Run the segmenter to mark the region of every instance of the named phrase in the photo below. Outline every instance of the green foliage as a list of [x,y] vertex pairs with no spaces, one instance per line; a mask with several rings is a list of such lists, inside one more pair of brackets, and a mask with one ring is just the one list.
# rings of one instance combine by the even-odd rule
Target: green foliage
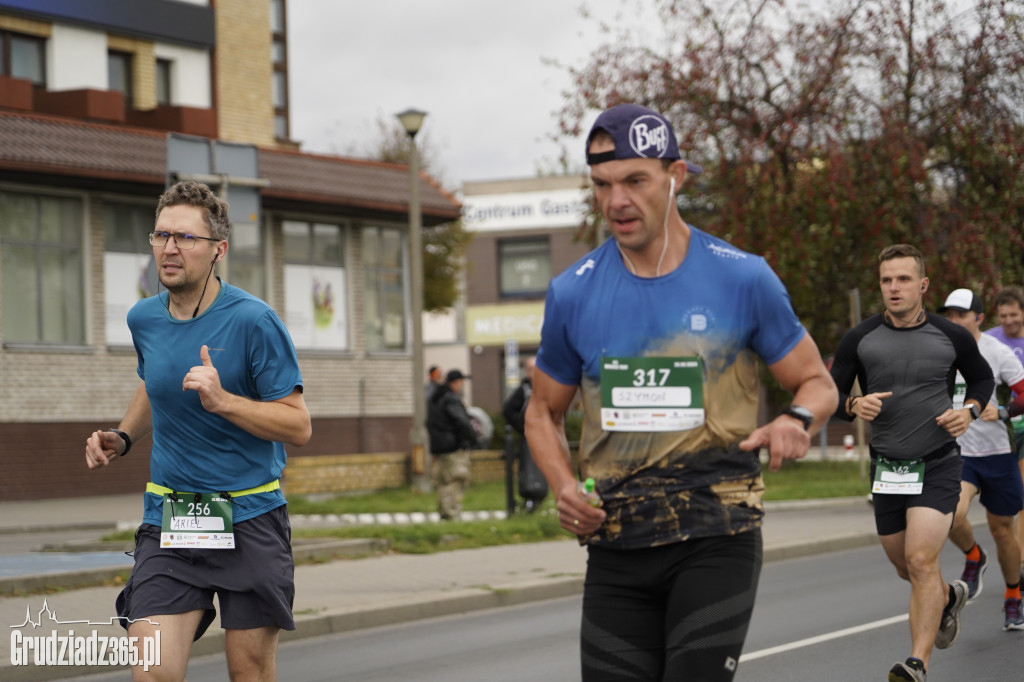
[[788,287],[795,310],[827,356],[851,324],[851,292],[859,291],[862,317],[881,311],[876,256],[889,243],[914,243],[926,256],[931,285],[925,306],[934,309],[951,289],[968,286],[989,302],[1000,287],[1024,281],[1024,116],[1024,87],[1019,76],[1024,65],[1024,36],[1020,2],[981,0],[956,16],[942,0],[874,0],[816,5],[821,9],[788,13],[786,3],[745,0],[649,0],[661,18],[661,35],[653,35],[650,23],[635,31],[629,24],[615,30],[582,67],[568,69],[574,84],[559,115],[560,133],[574,145],[585,119],[615,103],[632,100],[664,113],[673,121],[684,155],[704,165],[705,173],[688,182],[680,199],[685,219],[754,253],[763,254]]
[[766,488],[764,499],[768,501],[803,499],[815,499],[866,495],[870,489],[870,482],[860,476],[860,463],[855,461],[801,461],[787,461],[778,472],[772,472],[765,468],[763,474]]
[[465,251],[474,234],[465,230],[461,220],[423,229],[424,311],[441,311],[453,307],[459,296],[459,276],[463,268]]
[[[335,514],[432,512],[437,510],[437,498],[434,492],[422,492],[413,488],[402,488],[387,489],[365,494],[339,496],[335,498],[311,500],[301,496],[288,496],[289,514]],[[471,484],[468,488],[463,501],[464,509],[471,511],[505,509],[504,481],[490,481]]]
[[324,530],[295,530],[296,537],[379,538],[388,539],[391,552],[419,554],[466,548],[536,542],[561,539],[570,539],[571,535],[559,527],[557,515],[536,513],[528,516],[515,516],[510,519],[497,521],[454,522],[382,526],[365,526]]

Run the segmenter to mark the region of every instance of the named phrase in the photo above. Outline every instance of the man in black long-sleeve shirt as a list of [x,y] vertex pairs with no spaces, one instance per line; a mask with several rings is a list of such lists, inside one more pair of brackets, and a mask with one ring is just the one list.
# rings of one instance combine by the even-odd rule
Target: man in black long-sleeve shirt
[[[855,416],[871,422],[871,458],[876,528],[884,550],[900,577],[911,582],[909,617],[912,640],[912,656],[890,669],[889,682],[924,682],[932,647],[946,648],[954,642],[960,630],[960,614],[967,597],[967,586],[959,580],[948,586],[941,577],[939,554],[948,534],[959,497],[961,461],[956,440],[979,415],[995,387],[992,372],[969,332],[940,316],[923,310],[923,296],[928,287],[922,254],[912,246],[901,244],[884,248],[879,257],[880,286],[886,311],[864,321],[842,337],[830,371],[841,395],[836,415],[851,421]],[[963,409],[953,409],[952,400],[957,369],[965,379],[967,388]],[[849,395],[856,377],[864,395]]]

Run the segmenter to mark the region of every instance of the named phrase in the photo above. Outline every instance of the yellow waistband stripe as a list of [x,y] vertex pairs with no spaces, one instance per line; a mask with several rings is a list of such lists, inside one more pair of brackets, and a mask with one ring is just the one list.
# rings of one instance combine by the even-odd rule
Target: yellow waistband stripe
[[[260,486],[238,491],[227,491],[231,497],[237,497],[266,492],[271,492],[280,489],[280,480],[278,479]],[[152,482],[148,482],[146,488],[146,492],[163,496],[170,493],[175,493],[185,495],[194,495],[194,492],[176,491],[164,486]],[[223,491],[209,491],[212,492],[225,492]]]

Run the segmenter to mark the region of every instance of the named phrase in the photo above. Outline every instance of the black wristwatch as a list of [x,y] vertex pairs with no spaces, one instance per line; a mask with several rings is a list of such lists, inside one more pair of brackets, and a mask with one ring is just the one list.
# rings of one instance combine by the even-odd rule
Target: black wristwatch
[[125,447],[124,451],[119,456],[124,456],[128,453],[132,446],[132,442],[130,438],[127,433],[115,428],[111,428],[107,431],[116,434],[125,442]]
[[972,420],[977,420],[980,416],[980,411],[978,407],[975,403],[969,403],[967,406],[971,414]]
[[805,430],[809,430],[814,421],[814,416],[812,412],[806,408],[796,405],[790,405],[780,413],[797,419],[803,423]]

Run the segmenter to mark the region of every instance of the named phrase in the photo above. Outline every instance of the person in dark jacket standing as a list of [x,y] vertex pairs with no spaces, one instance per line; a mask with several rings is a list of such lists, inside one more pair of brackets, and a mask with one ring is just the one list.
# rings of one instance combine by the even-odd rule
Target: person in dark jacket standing
[[525,435],[525,412],[532,390],[532,382],[536,361],[535,357],[530,356],[523,363],[524,378],[521,383],[509,396],[504,403],[502,412],[507,424],[522,437],[516,454],[519,464],[518,480],[520,494],[525,500],[525,509],[531,513],[537,509],[548,493],[548,484],[534,462]]
[[476,442],[477,435],[461,397],[467,376],[457,369],[453,369],[448,372],[442,385],[438,386],[428,402],[428,415],[427,422],[431,452],[434,457],[431,473],[432,483],[438,495],[439,512],[442,519],[458,519],[461,512],[463,495],[470,476],[470,451]]

